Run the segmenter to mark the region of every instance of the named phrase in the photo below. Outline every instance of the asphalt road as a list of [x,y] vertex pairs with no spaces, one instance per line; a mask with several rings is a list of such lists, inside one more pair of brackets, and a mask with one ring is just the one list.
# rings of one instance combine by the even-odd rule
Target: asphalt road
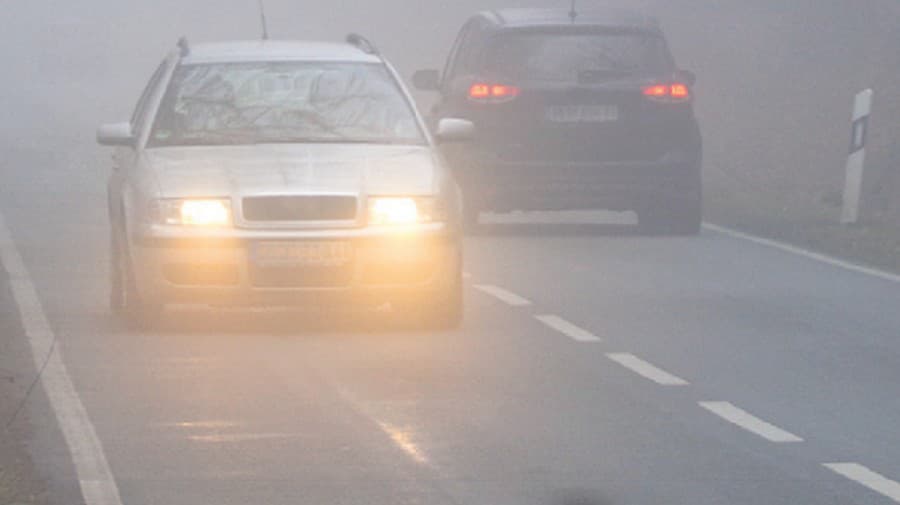
[[[558,216],[500,218],[466,241],[466,322],[458,332],[424,333],[401,328],[379,315],[362,317],[344,313],[246,313],[187,311],[159,332],[124,332],[106,311],[107,227],[104,204],[109,154],[93,145],[93,125],[124,116],[160,55],[188,24],[207,39],[229,37],[242,25],[206,24],[202,2],[161,1],[129,13],[125,2],[96,2],[112,9],[103,16],[57,5],[50,28],[40,23],[42,3],[19,24],[4,18],[10,38],[33,40],[39,54],[12,53],[8,68],[31,77],[0,86],[0,214],[22,259],[77,395],[100,442],[123,503],[128,505],[347,504],[692,504],[885,504],[900,502],[900,400],[900,284],[709,230],[697,238],[648,238],[616,223],[622,216],[592,214],[561,222]],[[680,58],[700,70],[707,145],[713,160],[754,159],[770,144],[739,143],[749,125],[734,125],[735,98],[719,89],[741,89],[744,99],[766,76],[747,76],[705,47],[711,43],[689,23],[698,2],[643,1],[665,10]],[[326,16],[273,16],[276,31],[288,34],[295,19],[317,37],[366,24],[406,73],[421,64],[435,65],[466,15],[487,2],[459,1],[431,10],[400,39],[390,9],[422,3],[391,0],[382,16],[351,8]],[[27,406],[29,447],[57,505],[79,504],[81,486],[69,452],[46,396],[39,391]],[[764,1],[734,15],[724,8],[705,14],[716,19],[759,20]],[[837,2],[802,2],[821,17],[842,18]],[[231,5],[216,14],[246,22],[248,13]],[[804,12],[785,7],[785,33]],[[407,40],[424,40],[420,51],[403,51]],[[75,36],[96,54],[65,42]],[[759,100],[765,110],[782,107],[779,101]],[[740,46],[744,32],[737,29],[729,44]],[[300,7],[274,0],[272,10]],[[16,350],[27,348],[25,335],[17,335]],[[807,125],[822,119],[789,117]]]
[[[652,238],[635,235],[627,226],[603,224],[611,216],[587,215],[563,225],[546,216],[496,220],[466,242],[467,295],[466,322],[458,332],[422,333],[394,325],[386,315],[352,316],[345,313],[248,313],[183,311],[161,331],[137,333],[119,329],[106,314],[106,222],[103,206],[104,154],[71,138],[68,149],[11,149],[0,165],[0,209],[36,289],[77,392],[100,439],[124,504],[361,503],[556,504],[586,497],[587,503],[748,504],[892,503],[890,499],[823,466],[832,463],[857,463],[888,478],[900,479],[900,444],[895,443],[900,414],[895,388],[900,381],[900,283],[854,272],[708,230],[700,238]],[[58,504],[78,503],[78,486],[68,454],[41,395],[28,408],[38,425],[32,447]]]

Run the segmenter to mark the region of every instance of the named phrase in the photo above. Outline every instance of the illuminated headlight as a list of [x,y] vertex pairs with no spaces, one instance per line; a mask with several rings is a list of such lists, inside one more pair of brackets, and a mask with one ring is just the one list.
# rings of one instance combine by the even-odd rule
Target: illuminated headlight
[[431,197],[370,197],[368,201],[368,221],[370,225],[383,226],[411,225],[441,221],[444,217],[436,199]]
[[221,199],[167,199],[157,201],[155,212],[156,221],[161,224],[191,226],[216,227],[230,226],[232,222],[232,215],[230,201]]

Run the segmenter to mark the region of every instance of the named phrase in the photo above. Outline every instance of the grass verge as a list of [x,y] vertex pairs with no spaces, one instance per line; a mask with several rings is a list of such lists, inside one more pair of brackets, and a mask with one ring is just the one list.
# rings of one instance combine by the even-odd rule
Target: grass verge
[[721,190],[708,192],[706,216],[710,222],[745,232],[781,241],[807,249],[837,257],[852,262],[900,273],[900,217],[884,214],[869,217],[859,225],[847,226],[839,223],[839,208],[820,204],[799,198],[788,199],[757,193],[750,195]]

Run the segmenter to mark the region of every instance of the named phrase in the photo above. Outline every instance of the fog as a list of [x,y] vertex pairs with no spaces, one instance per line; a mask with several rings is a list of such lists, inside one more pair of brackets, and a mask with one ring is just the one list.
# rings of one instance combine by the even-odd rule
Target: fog
[[[900,36],[896,28],[900,7],[894,0],[871,0],[861,4],[848,0],[747,1],[656,0],[620,1],[602,3],[637,8],[659,16],[681,65],[698,73],[697,108],[705,136],[707,200],[714,206],[726,200],[773,220],[800,215],[807,219],[836,212],[822,203],[840,189],[849,127],[848,118],[853,94],[872,86],[876,93],[869,183],[883,194],[893,191],[888,177],[900,158],[892,145],[900,126],[900,102],[891,94],[898,75]],[[6,2],[3,19],[5,75],[0,101],[5,113],[1,126],[5,142],[40,142],[59,137],[90,143],[96,123],[126,118],[151,71],[180,35],[198,41],[258,38],[260,31],[256,1],[179,1],[131,2],[91,0],[75,2]],[[544,6],[568,3],[561,1],[481,1],[427,2],[408,0],[319,2],[272,0],[266,2],[272,38],[340,40],[350,30],[370,36],[407,78],[419,67],[440,68],[459,27],[473,11],[504,6]],[[770,216],[772,207],[783,207],[784,213]],[[423,107],[431,97],[419,94]]]
[[[95,145],[97,124],[127,120],[150,75],[181,35],[198,42],[260,38],[258,0],[5,0],[1,21],[3,70],[0,91],[0,226],[5,215],[71,366],[127,495],[151,487],[147,503],[201,503],[207,485],[226,495],[273,503],[317,492],[330,497],[338,485],[360,495],[358,504],[392,486],[385,474],[411,488],[409,503],[431,503],[412,491],[452,482],[484,503],[511,503],[481,493],[557,492],[561,503],[629,503],[615,497],[632,493],[639,503],[722,503],[783,494],[785,503],[816,503],[811,492],[834,492],[806,467],[813,456],[761,456],[762,447],[699,416],[699,392],[744,401],[815,443],[827,441],[812,453],[847,458],[866,450],[896,478],[889,440],[898,417],[892,390],[898,367],[888,358],[897,336],[896,285],[802,259],[708,232],[698,237],[649,237],[613,232],[551,231],[555,222],[532,233],[517,229],[466,237],[466,320],[461,330],[424,334],[304,329],[289,315],[268,332],[263,312],[220,318],[217,309],[197,319],[203,328],[178,334],[128,333],[118,327],[106,308],[109,229],[105,196],[111,151]],[[900,218],[900,96],[900,0],[580,0],[578,4],[633,8],[658,16],[680,67],[696,72],[695,107],[704,139],[705,219],[759,234],[790,239],[795,231],[837,224],[848,147],[852,98],[866,87],[875,91],[865,195],[867,213],[896,228]],[[271,38],[340,41],[351,31],[371,38],[407,81],[418,68],[441,68],[459,29],[474,12],[498,7],[569,7],[569,0],[265,0]],[[607,351],[633,351],[684,377],[695,393],[669,398],[607,361]],[[236,444],[215,446],[203,431],[185,447],[185,424],[228,417]],[[513,296],[489,298],[468,288],[476,283]],[[418,104],[427,112],[435,96],[416,91]],[[345,475],[371,480],[372,487],[348,485]],[[77,478],[65,474],[69,487],[57,493],[66,496],[78,487]],[[567,494],[569,484],[599,490]],[[309,472],[294,490],[297,466]]]

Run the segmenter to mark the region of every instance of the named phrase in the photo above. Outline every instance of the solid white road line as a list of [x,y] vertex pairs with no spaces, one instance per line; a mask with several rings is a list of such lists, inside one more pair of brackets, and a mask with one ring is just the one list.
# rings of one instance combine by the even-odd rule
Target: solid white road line
[[474,285],[473,287],[482,292],[494,297],[507,304],[514,307],[530,306],[532,302],[514,293],[494,285]]
[[592,343],[601,342],[602,339],[582,328],[556,315],[538,315],[534,317],[547,326],[579,342]]
[[804,440],[797,436],[760,419],[737,407],[728,402],[717,402],[699,402],[700,406],[728,421],[765,439],[777,443],[801,442]]
[[[59,346],[54,347],[55,336],[46,317],[37,292],[1,214],[0,217],[0,260],[8,275],[11,289],[19,311],[24,329],[29,342],[33,359],[37,370],[47,361],[41,381],[73,460],[85,505],[122,505],[120,494],[95,429],[75,389],[62,359]],[[48,351],[54,350],[47,360]]]
[[690,383],[661,369],[631,354],[625,353],[608,353],[607,357],[634,372],[652,381],[664,386],[684,386]]
[[786,252],[797,255],[843,269],[893,282],[900,283],[900,275],[846,261],[830,256],[805,249],[781,242],[756,236],[709,223],[704,223],[704,228],[722,234]]
[[834,472],[858,483],[896,502],[900,503],[900,483],[889,479],[857,463],[830,463],[822,465]]

